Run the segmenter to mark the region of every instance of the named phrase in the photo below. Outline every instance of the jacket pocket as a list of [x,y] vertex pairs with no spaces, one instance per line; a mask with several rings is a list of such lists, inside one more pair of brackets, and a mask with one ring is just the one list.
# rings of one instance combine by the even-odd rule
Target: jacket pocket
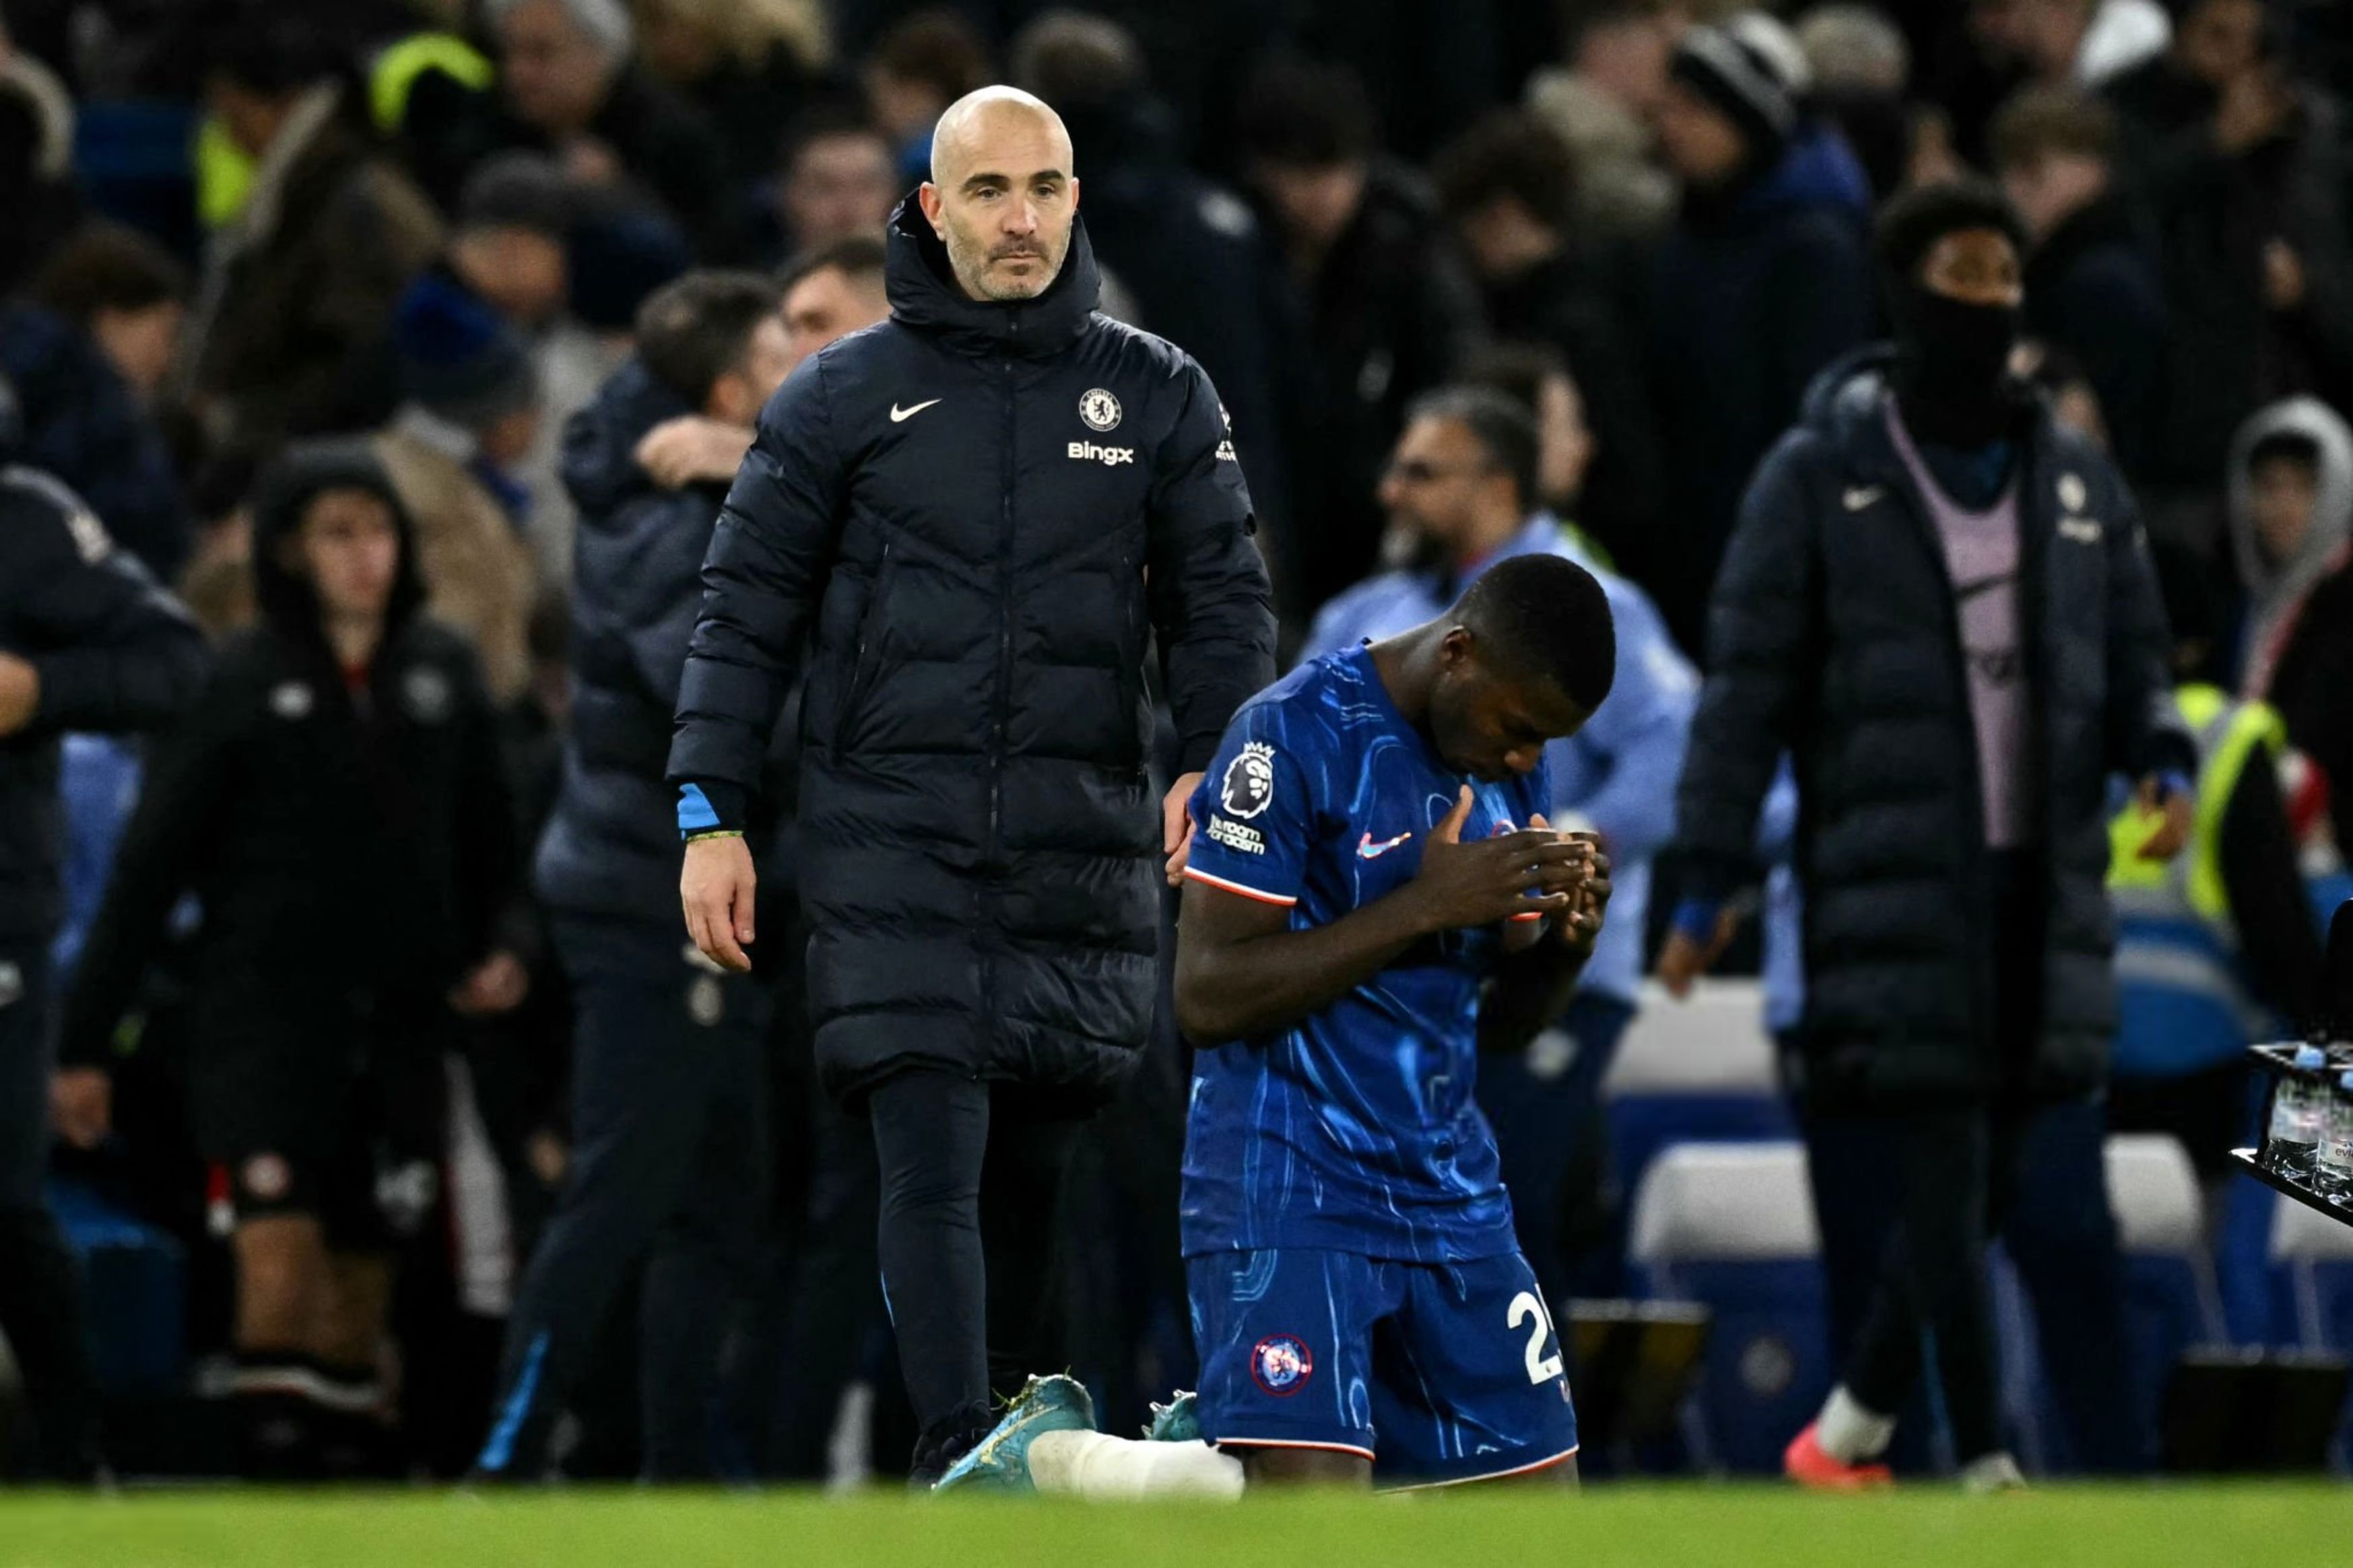
[[882,631],[882,615],[890,589],[893,569],[893,548],[886,538],[879,559],[875,576],[859,620],[850,668],[837,708],[832,751],[838,755],[846,751],[851,735],[851,729],[879,662],[878,644]]

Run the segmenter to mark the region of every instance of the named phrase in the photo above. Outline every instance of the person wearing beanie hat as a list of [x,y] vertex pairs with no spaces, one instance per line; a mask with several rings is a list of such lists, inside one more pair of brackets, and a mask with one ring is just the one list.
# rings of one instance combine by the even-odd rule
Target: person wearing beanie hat
[[415,526],[418,565],[435,617],[465,636],[474,647],[493,699],[503,703],[521,694],[529,677],[528,617],[536,574],[522,530],[530,521],[528,490],[511,472],[532,451],[539,428],[538,387],[531,359],[518,335],[492,309],[444,274],[422,277],[404,296],[395,313],[393,342],[403,401],[388,426],[374,441],[376,455]]
[[448,257],[449,268],[471,290],[525,330],[540,329],[564,311],[570,285],[568,247],[582,207],[581,194],[552,158],[517,150],[487,159],[468,179],[459,196]]
[[[1787,1472],[1806,1485],[1851,1490],[1888,1479],[1883,1458],[1930,1344],[1963,1482],[1978,1490],[2017,1485],[2021,1473],[2002,1446],[1985,1248],[2013,1214],[2029,1142],[2095,1170],[2116,1000],[2106,889],[2111,775],[2136,781],[2138,814],[2127,852],[2149,862],[2171,858],[2189,837],[2196,752],[2172,699],[2164,614],[2132,499],[2105,454],[2059,425],[2009,370],[2021,310],[2022,226],[1996,187],[1973,183],[1923,188],[1891,204],[1877,234],[1896,340],[1827,372],[1749,488],[1714,593],[1712,663],[1678,795],[1678,839],[1688,869],[1659,971],[1678,994],[1723,950],[1725,900],[1749,878],[1759,806],[1780,757],[1790,756],[1803,824],[1794,862],[1803,889],[1805,1005],[1795,1051],[1801,1110],[1831,1276],[1876,1280],[1830,1403],[1787,1450]],[[2047,1361],[2066,1369],[2086,1465],[2136,1468],[2150,1447],[2123,1359],[2114,1222],[2101,1203],[2071,1201],[2033,1226],[2072,1307],[2044,1317]]]
[[491,0],[487,7],[496,39],[507,120],[501,134],[504,143],[548,153],[577,181],[607,188],[633,182],[653,194],[691,237],[697,255],[706,260],[734,260],[745,247],[734,173],[719,132],[703,110],[662,87],[634,56],[635,30],[628,0]]
[[1676,435],[1675,461],[1667,468],[1651,587],[1678,642],[1698,653],[1708,588],[1746,479],[1769,445],[1797,415],[1808,381],[1869,331],[1869,279],[1863,228],[1871,200],[1867,176],[1835,129],[1799,111],[1809,73],[1792,37],[1770,17],[1744,13],[1721,26],[1691,27],[1677,45],[1652,121],[1665,161],[1684,186],[1678,218],[1655,260],[1649,363],[1656,366],[1654,422]]

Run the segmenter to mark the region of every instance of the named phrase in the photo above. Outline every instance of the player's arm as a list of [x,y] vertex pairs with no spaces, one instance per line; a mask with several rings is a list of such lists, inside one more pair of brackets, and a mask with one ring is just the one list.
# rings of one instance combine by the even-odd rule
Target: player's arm
[[1590,846],[1529,829],[1464,845],[1459,837],[1473,799],[1466,786],[1451,813],[1433,830],[1414,881],[1325,925],[1293,931],[1289,904],[1231,890],[1195,877],[1186,887],[1180,913],[1175,977],[1175,1007],[1179,1026],[1197,1045],[1275,1034],[1343,995],[1398,959],[1417,942],[1448,930],[1489,926],[1520,914],[1567,913],[1585,878]]

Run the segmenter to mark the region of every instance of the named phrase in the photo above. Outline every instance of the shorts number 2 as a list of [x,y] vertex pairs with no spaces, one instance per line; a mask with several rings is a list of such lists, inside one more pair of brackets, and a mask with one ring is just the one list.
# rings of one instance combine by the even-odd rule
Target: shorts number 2
[[1546,1357],[1543,1352],[1547,1338],[1556,1336],[1550,1312],[1538,1294],[1525,1290],[1513,1298],[1507,1311],[1507,1327],[1517,1331],[1524,1321],[1533,1320],[1525,1349],[1525,1365],[1531,1384],[1538,1384],[1563,1377],[1564,1371],[1562,1357],[1556,1353]]

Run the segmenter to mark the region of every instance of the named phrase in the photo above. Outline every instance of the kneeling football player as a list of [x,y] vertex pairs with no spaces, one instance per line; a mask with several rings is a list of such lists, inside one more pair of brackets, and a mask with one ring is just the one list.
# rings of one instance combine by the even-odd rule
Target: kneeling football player
[[1176,1014],[1198,1049],[1190,1100],[1181,1219],[1202,1387],[1165,1412],[1141,1444],[1095,1433],[1086,1392],[1069,1377],[1034,1378],[997,1428],[940,1483],[1094,1496],[1234,1495],[1249,1485],[1295,1481],[1438,1486],[1519,1476],[1574,1479],[1577,1426],[1550,1310],[1516,1244],[1493,1140],[1472,1097],[1478,1052],[1517,1047],[1562,1009],[1598,934],[1609,890],[1607,861],[1592,840],[1548,829],[1546,743],[1580,729],[1610,690],[1615,637],[1603,589],[1574,563],[1535,554],[1497,564],[1442,617],[1389,639],[1313,660],[1244,705],[1192,803],[1176,968]]

